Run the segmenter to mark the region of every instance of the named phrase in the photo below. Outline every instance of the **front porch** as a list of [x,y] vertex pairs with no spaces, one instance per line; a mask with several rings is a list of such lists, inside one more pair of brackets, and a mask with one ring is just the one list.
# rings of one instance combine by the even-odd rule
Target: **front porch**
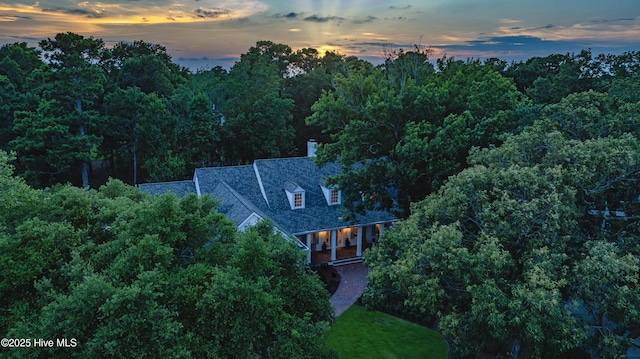
[[[351,246],[349,247],[342,247],[336,248],[336,260],[338,261],[346,259],[355,258],[363,258],[357,255],[357,250],[356,246]],[[323,251],[311,251],[311,264],[332,263],[331,254],[330,248]],[[363,243],[362,248],[362,254],[364,254],[366,250],[372,248],[373,244],[371,243]]]
[[306,245],[309,250],[307,254],[307,265],[313,265],[327,263],[330,265],[338,265],[361,262],[364,251],[372,247],[383,233],[386,226],[392,225],[390,221],[386,223],[376,223],[352,227],[347,227],[308,233],[298,235],[299,240]]

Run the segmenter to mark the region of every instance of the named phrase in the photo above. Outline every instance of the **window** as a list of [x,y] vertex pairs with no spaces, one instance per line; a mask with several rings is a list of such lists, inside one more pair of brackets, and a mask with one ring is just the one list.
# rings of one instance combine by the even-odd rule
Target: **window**
[[330,195],[330,203],[333,204],[338,204],[339,202],[339,191],[336,189],[332,189]]
[[297,208],[302,207],[303,203],[303,194],[301,193],[294,193],[294,208]]

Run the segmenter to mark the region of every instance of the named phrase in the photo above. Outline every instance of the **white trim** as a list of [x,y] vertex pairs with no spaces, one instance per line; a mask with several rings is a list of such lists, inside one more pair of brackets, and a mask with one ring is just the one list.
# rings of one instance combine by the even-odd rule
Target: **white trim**
[[246,227],[255,225],[256,224],[263,219],[262,217],[254,212],[253,211],[250,215],[237,226],[238,231],[243,232],[245,231]]
[[307,250],[307,264],[311,264],[312,260],[311,240],[312,233],[307,233],[305,237],[306,241],[305,246],[306,244]]
[[259,185],[262,195],[268,207],[270,208],[270,204],[269,204],[265,190],[260,176],[259,171],[255,162],[253,164],[253,168]]
[[199,182],[197,174],[197,170],[195,171],[194,172],[194,183],[196,190],[197,196],[200,197],[201,197],[201,192],[199,184]]

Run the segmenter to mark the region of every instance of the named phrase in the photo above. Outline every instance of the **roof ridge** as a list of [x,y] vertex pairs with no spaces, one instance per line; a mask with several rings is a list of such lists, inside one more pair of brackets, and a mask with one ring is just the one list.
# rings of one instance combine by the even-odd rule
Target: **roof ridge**
[[262,195],[266,203],[268,208],[271,209],[270,203],[269,203],[264,186],[256,163],[255,161],[252,166]]
[[227,168],[247,167],[251,167],[253,165],[227,165],[229,166],[224,166],[206,167],[199,167],[195,169],[196,171],[201,170],[215,170]]
[[287,160],[308,159],[312,159],[310,157],[306,156],[299,156],[297,157],[290,157],[274,158],[258,159],[254,160],[254,163],[260,161],[268,161]]
[[175,183],[194,182],[193,180],[176,180],[174,181],[166,181],[160,182],[142,183],[138,183],[138,186],[143,185],[154,185],[156,184],[161,185]]

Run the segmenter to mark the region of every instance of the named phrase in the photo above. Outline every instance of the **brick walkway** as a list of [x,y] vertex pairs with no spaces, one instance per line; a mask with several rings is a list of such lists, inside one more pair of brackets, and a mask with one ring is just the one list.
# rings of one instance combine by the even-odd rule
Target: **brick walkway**
[[367,280],[368,268],[361,263],[335,267],[341,277],[339,286],[336,292],[330,297],[330,301],[335,310],[334,315],[336,318],[354,304],[364,291],[367,284]]

